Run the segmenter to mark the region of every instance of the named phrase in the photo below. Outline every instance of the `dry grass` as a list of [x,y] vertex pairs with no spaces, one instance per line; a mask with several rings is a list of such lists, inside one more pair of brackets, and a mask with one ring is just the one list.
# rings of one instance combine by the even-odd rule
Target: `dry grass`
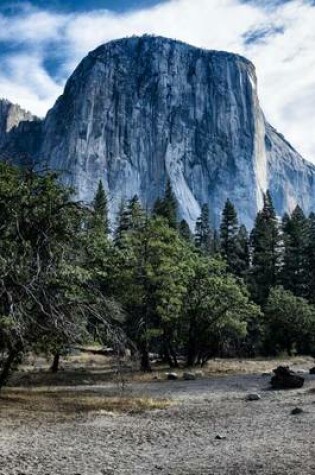
[[[84,353],[76,355],[71,355],[61,360],[61,370],[56,374],[49,373],[49,363],[43,358],[37,358],[31,355],[17,373],[14,374],[9,383],[13,387],[40,387],[85,386],[105,384],[122,380],[126,382],[147,382],[166,379],[165,373],[171,371],[167,365],[154,365],[152,373],[143,373],[132,369],[128,361],[121,367],[122,373],[117,373],[117,361],[113,358],[97,355]],[[222,375],[253,374],[270,373],[276,367],[280,365],[287,365],[294,369],[303,367],[308,368],[314,366],[314,359],[310,357],[285,357],[270,359],[221,359],[217,358],[209,361],[203,368],[191,368],[192,372],[201,371],[205,378],[215,375]],[[182,368],[174,371],[181,377],[186,369]]]
[[136,397],[109,397],[90,392],[59,391],[6,389],[0,397],[0,417],[5,416],[5,417],[38,419],[45,418],[45,420],[66,420],[94,412],[135,413],[166,408],[170,405],[170,401],[166,399],[155,399],[147,397],[138,398]]
[[[310,357],[282,357],[284,358],[266,359],[221,359],[217,358],[209,361],[203,368],[196,367],[188,369],[176,369],[174,370],[178,375],[180,379],[185,371],[197,372],[201,372],[204,377],[223,375],[254,374],[267,373],[271,373],[273,369],[280,365],[289,366],[293,369],[297,368],[314,366],[314,359]],[[129,379],[135,382],[148,382],[154,380],[165,380],[166,378],[165,374],[172,371],[167,365],[156,367],[152,373],[143,373],[137,372],[129,376]]]
[[314,359],[310,357],[291,357],[293,358],[283,357],[284,358],[268,359],[244,359],[240,360],[232,359],[216,359],[208,362],[205,369],[205,373],[212,374],[255,374],[259,373],[270,372],[279,365],[294,367],[312,366]]

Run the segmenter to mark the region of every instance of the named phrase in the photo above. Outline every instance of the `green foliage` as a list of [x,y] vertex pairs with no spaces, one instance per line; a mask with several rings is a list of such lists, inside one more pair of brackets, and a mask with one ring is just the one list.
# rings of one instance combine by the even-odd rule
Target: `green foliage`
[[283,233],[284,251],[282,277],[282,283],[286,289],[292,291],[296,296],[307,297],[308,275],[308,269],[307,262],[308,258],[307,254],[308,244],[308,222],[301,208],[297,206],[290,217],[286,215],[283,219],[283,226],[282,224]]
[[185,313],[187,321],[188,355],[188,362],[190,366],[196,363],[204,363],[211,355],[235,353],[240,347],[247,334],[247,324],[251,319],[260,317],[260,310],[256,305],[250,302],[248,292],[244,286],[231,275],[226,273],[225,266],[221,261],[204,258],[195,259],[193,268],[194,272],[190,280],[185,303]]
[[281,287],[276,287],[271,290],[265,309],[265,324],[266,328],[265,337],[265,345],[266,349],[269,354],[277,354],[282,351],[287,351],[290,356],[294,351],[300,353],[312,353],[315,349],[315,308],[304,299],[293,295],[290,291],[285,290]]
[[259,304],[264,305],[268,297],[270,289],[278,283],[281,262],[280,245],[280,238],[279,227],[276,215],[269,192],[264,195],[264,204],[263,208],[257,215],[254,228],[251,234],[252,264],[250,275],[250,287],[253,298]]
[[[89,220],[88,211],[72,201],[72,191],[59,184],[55,174],[38,175],[31,171],[15,169],[0,163],[0,313],[1,317],[0,330],[0,351],[8,355],[7,362],[11,365],[26,349],[52,351],[59,347],[82,341],[87,338],[86,325],[89,315],[97,315],[103,325],[105,319],[107,303],[95,285],[91,270],[84,260],[83,236],[86,227],[82,225]],[[4,364],[0,385],[4,383],[8,376],[8,365]]]
[[137,229],[130,229],[125,238],[124,252],[121,252],[119,257],[120,261],[116,267],[119,273],[116,278],[118,284],[117,297],[121,301],[129,316],[128,320],[130,335],[139,342],[143,354],[143,368],[147,369],[146,353],[152,336],[160,328],[163,332],[164,345],[174,345],[176,341],[176,327],[181,314],[183,295],[186,291],[187,277],[190,271],[187,253],[188,249],[175,230],[168,226],[163,218],[156,217],[146,220],[142,227]]
[[[257,216],[250,243],[246,228],[238,225],[237,213],[231,202],[227,201],[223,214],[219,237],[210,227],[208,206],[204,205],[196,226],[195,240],[185,220],[177,224],[177,204],[168,181],[163,200],[157,200],[152,217],[145,213],[137,196],[121,205],[113,240],[109,232],[107,196],[100,181],[91,211],[73,202],[72,191],[60,184],[55,174],[39,175],[27,170],[23,171],[0,163],[0,349],[1,363],[0,386],[5,383],[11,367],[18,363],[26,350],[58,354],[63,347],[92,339],[117,344],[126,342],[140,353],[142,368],[150,371],[149,351],[157,352],[172,366],[178,366],[177,356],[179,352],[186,356],[188,364],[203,364],[210,356],[257,355],[263,340],[265,350],[271,354],[281,351],[314,352],[314,307],[298,296],[304,296],[315,303],[315,219],[313,214],[307,220],[300,208],[284,218],[281,235],[270,195],[264,196],[264,206]],[[276,286],[279,281],[290,291]],[[257,303],[265,310],[264,318]],[[249,290],[256,303],[251,302]]]
[[195,236],[195,245],[203,254],[208,255],[213,254],[213,241],[212,232],[210,227],[209,212],[209,208],[207,204],[204,204],[201,209],[201,214],[196,223]]
[[229,269],[232,273],[235,273],[238,259],[237,252],[237,244],[238,224],[238,220],[237,213],[235,209],[233,204],[228,199],[222,213],[222,219],[220,229],[220,246],[221,254],[226,261]]
[[193,238],[192,232],[190,230],[188,223],[184,220],[182,220],[179,225],[178,228],[179,233],[182,238],[186,241],[190,243],[192,242]]
[[108,202],[107,197],[102,181],[100,180],[96,194],[93,203],[93,210],[94,212],[91,221],[91,225],[92,229],[99,232],[103,232],[106,234],[108,234],[110,230],[109,228],[108,211]]
[[241,225],[238,231],[236,238],[236,258],[234,262],[234,273],[238,276],[246,279],[248,275],[250,267],[250,246],[248,233],[246,227],[243,225]]
[[169,226],[175,229],[177,228],[177,201],[175,196],[172,190],[170,179],[168,179],[165,190],[165,193],[163,199],[157,199],[154,205],[153,214],[160,217],[164,218]]
[[141,229],[144,224],[146,220],[146,216],[141,204],[137,195],[136,194],[133,198],[126,203],[122,202],[120,208],[118,215],[117,222],[117,226],[115,232],[115,241],[118,246],[123,246],[126,235],[127,232]]

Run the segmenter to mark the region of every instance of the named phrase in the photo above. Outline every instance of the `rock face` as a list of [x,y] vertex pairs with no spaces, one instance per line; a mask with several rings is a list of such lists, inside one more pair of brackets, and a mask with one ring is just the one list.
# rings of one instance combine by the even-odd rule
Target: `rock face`
[[41,121],[30,113],[24,110],[18,104],[12,104],[9,100],[0,99],[0,159],[13,159],[17,163],[22,163],[26,156],[30,159],[35,159],[35,150],[41,140],[41,134],[36,133],[36,129],[40,127]]
[[208,203],[214,225],[218,225],[222,209],[227,198],[233,202],[238,210],[241,222],[250,227],[262,202],[262,194],[269,187],[279,214],[289,211],[298,203],[308,212],[315,209],[315,167],[305,162],[289,143],[266,122],[258,100],[255,67],[245,58],[229,53],[203,50],[165,38],[144,36],[114,41],[99,47],[84,59],[67,82],[64,93],[57,101],[42,124],[38,124],[26,135],[34,137],[31,144],[25,144],[25,133],[12,135],[9,141],[12,152],[17,141],[20,154],[23,149],[36,158],[40,157],[53,169],[61,171],[65,182],[75,187],[79,199],[88,202],[92,200],[100,178],[108,192],[112,218],[123,199],[128,199],[137,194],[146,208],[150,208],[157,197],[163,194],[166,181],[169,177],[179,205],[179,213],[193,229],[202,204]]
[[21,122],[25,121],[29,122],[34,120],[35,118],[31,113],[24,110],[17,104],[13,104],[9,101],[4,99],[0,99],[0,145],[4,144],[8,135],[10,131],[16,127],[18,127]]

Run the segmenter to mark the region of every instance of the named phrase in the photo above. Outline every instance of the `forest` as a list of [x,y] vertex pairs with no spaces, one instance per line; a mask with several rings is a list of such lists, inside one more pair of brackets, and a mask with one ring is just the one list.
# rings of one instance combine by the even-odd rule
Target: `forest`
[[212,357],[238,357],[275,356],[282,353],[315,355],[315,214],[305,215],[298,205],[291,214],[279,218],[276,214],[270,193],[266,192],[262,209],[258,212],[253,229],[249,231],[240,223],[234,204],[226,200],[219,229],[212,229],[208,205],[203,205],[193,234],[185,221],[179,221],[176,200],[169,182],[149,214],[144,211],[137,196],[121,204],[115,227],[108,220],[108,198],[101,181],[91,207],[74,200],[74,191],[62,185],[56,173],[42,174],[0,163],[0,389],[6,384],[12,371],[20,364],[27,353],[44,354],[56,358],[66,348],[96,342],[122,352],[127,348],[138,360],[142,371],[151,371],[150,354],[154,353],[171,367],[178,367],[178,357],[184,358],[187,366],[203,365]]

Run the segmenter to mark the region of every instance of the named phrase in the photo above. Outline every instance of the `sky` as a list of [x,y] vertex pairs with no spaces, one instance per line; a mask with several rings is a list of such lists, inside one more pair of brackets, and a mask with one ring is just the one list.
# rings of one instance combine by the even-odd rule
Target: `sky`
[[315,162],[315,0],[50,0],[0,0],[0,97],[5,98],[42,117],[62,92],[66,81],[77,65],[89,51],[112,39],[147,33],[178,39],[202,48],[224,50],[244,55],[254,63],[257,69],[259,98],[267,119],[307,159]]

